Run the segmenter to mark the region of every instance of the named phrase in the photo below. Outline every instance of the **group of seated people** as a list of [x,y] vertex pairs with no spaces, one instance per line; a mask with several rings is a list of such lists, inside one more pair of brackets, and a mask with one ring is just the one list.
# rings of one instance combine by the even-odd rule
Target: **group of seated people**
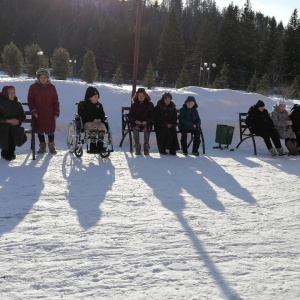
[[144,155],[149,155],[149,139],[153,124],[156,135],[158,150],[161,155],[167,155],[167,149],[170,155],[176,155],[176,151],[180,149],[177,137],[177,124],[179,119],[179,129],[181,133],[181,147],[183,155],[188,155],[187,137],[188,133],[192,133],[193,135],[192,155],[199,156],[201,121],[198,113],[196,99],[192,96],[188,96],[183,105],[179,111],[179,118],[177,116],[177,111],[176,106],[172,99],[172,95],[169,93],[164,93],[155,106],[153,104],[150,97],[146,92],[144,88],[139,88],[136,92],[133,98],[129,113],[129,119],[133,133],[135,152],[136,155],[141,155],[142,151],[140,140],[140,134],[142,131],[144,138],[143,151]]
[[[300,155],[300,105],[295,104],[289,113],[286,108],[287,108],[285,101],[281,100],[273,107],[273,110],[270,114],[265,108],[265,103],[259,99],[256,104],[250,107],[245,121],[252,133],[262,137],[268,150],[272,156],[289,154],[292,155]],[[282,146],[280,139],[284,140],[288,153],[285,152]]]

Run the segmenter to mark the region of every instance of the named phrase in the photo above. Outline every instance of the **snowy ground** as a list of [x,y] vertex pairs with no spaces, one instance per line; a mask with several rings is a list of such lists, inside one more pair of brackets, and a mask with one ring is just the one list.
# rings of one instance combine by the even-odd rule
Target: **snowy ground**
[[[100,91],[103,104],[112,130],[115,150],[107,160],[85,153],[81,159],[68,153],[66,145],[66,127],[76,111],[75,102],[81,100],[87,86],[79,81],[53,81],[57,88],[61,103],[61,116],[58,120],[56,141],[59,151],[56,156],[47,154],[32,161],[28,142],[16,151],[17,159],[11,162],[0,160],[0,298],[5,300],[28,299],[144,299],[166,300],[231,299],[288,299],[295,300],[300,298],[300,246],[299,157],[271,157],[262,143],[258,139],[258,155],[254,157],[251,142],[245,142],[238,150],[232,151],[213,149],[217,123],[235,126],[232,148],[238,143],[238,112],[245,111],[260,98],[264,101],[269,112],[276,100],[259,95],[229,90],[212,90],[192,87],[171,91],[178,109],[188,95],[194,95],[198,102],[206,143],[206,155],[198,157],[184,157],[179,151],[177,156],[159,156],[153,134],[151,140],[151,153],[149,157],[131,155],[127,139],[122,147],[118,147],[121,137],[121,106],[130,105],[130,86],[117,87],[107,84],[96,84]],[[1,86],[13,84],[21,101],[26,101],[27,92],[32,80],[6,78],[0,77]],[[164,90],[156,89],[149,92],[155,104]]]

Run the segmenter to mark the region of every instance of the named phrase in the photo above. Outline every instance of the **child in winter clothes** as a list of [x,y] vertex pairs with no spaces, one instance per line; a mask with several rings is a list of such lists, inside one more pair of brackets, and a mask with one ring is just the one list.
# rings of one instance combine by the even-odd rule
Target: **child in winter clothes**
[[198,106],[194,97],[192,96],[188,96],[179,112],[179,129],[181,133],[181,146],[183,154],[186,155],[188,154],[187,145],[187,137],[188,133],[193,133],[193,143],[192,154],[199,157],[199,147],[201,142],[200,138],[201,126],[201,120],[199,116],[197,108]]
[[[271,155],[274,156],[278,153],[281,157],[284,153],[280,140],[278,133],[275,128],[272,120],[268,112],[265,108],[265,103],[259,99],[255,105],[251,106],[248,112],[246,119],[246,124],[250,129],[252,133],[262,137]],[[276,151],[272,146],[271,139],[276,149]]]

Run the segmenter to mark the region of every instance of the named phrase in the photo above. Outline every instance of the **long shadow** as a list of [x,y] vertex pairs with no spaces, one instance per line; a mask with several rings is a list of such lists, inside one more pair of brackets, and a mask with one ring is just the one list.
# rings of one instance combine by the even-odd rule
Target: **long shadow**
[[[115,180],[115,169],[109,158],[105,159],[95,159],[95,163],[93,162],[84,163],[84,159],[75,157],[72,153],[68,153],[64,156],[63,163],[63,175],[67,182],[69,193],[66,198],[69,199],[70,206],[76,210],[79,223],[80,223],[81,227],[87,230],[93,227],[100,221],[102,214],[100,207],[104,200],[109,189],[110,191]],[[86,155],[91,155],[89,154],[83,153]]]
[[31,154],[28,154],[21,165],[17,165],[18,161],[9,162],[0,160],[1,169],[0,176],[0,236],[13,230],[30,212],[33,206],[38,200],[44,188],[43,178],[46,172],[52,156],[50,155],[46,155],[42,158],[38,158],[35,161],[31,160]]
[[[198,253],[199,260],[203,262],[226,299],[235,300],[241,299],[229,285],[210,257],[200,240],[199,235],[195,233],[184,217],[183,212],[186,206],[186,202],[182,194],[184,190],[201,201],[213,210],[218,211],[222,213],[225,209],[223,205],[217,198],[217,194],[210,185],[208,181],[204,179],[203,164],[208,169],[213,168],[211,172],[220,176],[225,176],[224,180],[228,180],[230,184],[234,183],[235,189],[239,184],[232,179],[231,180],[229,175],[224,172],[220,174],[220,167],[217,167],[214,162],[208,160],[203,163],[201,159],[185,158],[181,159],[177,157],[168,157],[161,159],[157,159],[150,157],[143,159],[143,163],[138,163],[136,159],[128,156],[126,156],[127,161],[133,178],[142,178],[153,190],[155,197],[159,199],[163,206],[173,213],[189,237]],[[155,165],[155,174],[152,173],[154,163]],[[208,176],[211,180],[213,176]]]

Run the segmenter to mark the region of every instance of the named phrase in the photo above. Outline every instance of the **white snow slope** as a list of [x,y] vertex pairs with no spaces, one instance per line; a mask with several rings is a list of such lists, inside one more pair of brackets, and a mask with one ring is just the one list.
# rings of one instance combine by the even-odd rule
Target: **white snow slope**
[[[159,156],[154,133],[151,138],[151,153],[149,157],[130,155],[128,139],[121,148],[121,107],[130,105],[131,86],[120,87],[96,82],[113,133],[114,151],[108,159],[102,159],[97,155],[84,153],[82,158],[77,158],[68,152],[66,144],[66,128],[76,111],[75,103],[83,98],[87,85],[78,81],[53,81],[59,94],[61,106],[61,115],[57,122],[56,144],[59,150],[57,155],[45,154],[32,161],[29,141],[16,151],[17,159],[10,162],[0,159],[0,299],[8,300],[25,299],[147,299],[168,300],[228,299],[293,300],[300,299],[300,244],[299,191],[300,157],[271,157],[258,137],[258,155],[254,156],[251,141],[247,141],[234,151],[214,149],[217,123],[236,126],[231,149],[238,144],[238,112],[245,112],[261,98],[266,104],[266,108],[271,111],[276,99],[239,91],[225,90],[214,90],[192,87],[177,90],[169,89],[179,109],[188,95],[194,95],[198,103],[206,144],[206,155],[185,157],[178,151],[178,156]],[[26,101],[28,89],[33,79],[3,77],[0,80],[1,85],[14,84],[20,101]],[[161,87],[148,92],[155,104],[165,90]],[[290,108],[294,102],[288,101]]]

